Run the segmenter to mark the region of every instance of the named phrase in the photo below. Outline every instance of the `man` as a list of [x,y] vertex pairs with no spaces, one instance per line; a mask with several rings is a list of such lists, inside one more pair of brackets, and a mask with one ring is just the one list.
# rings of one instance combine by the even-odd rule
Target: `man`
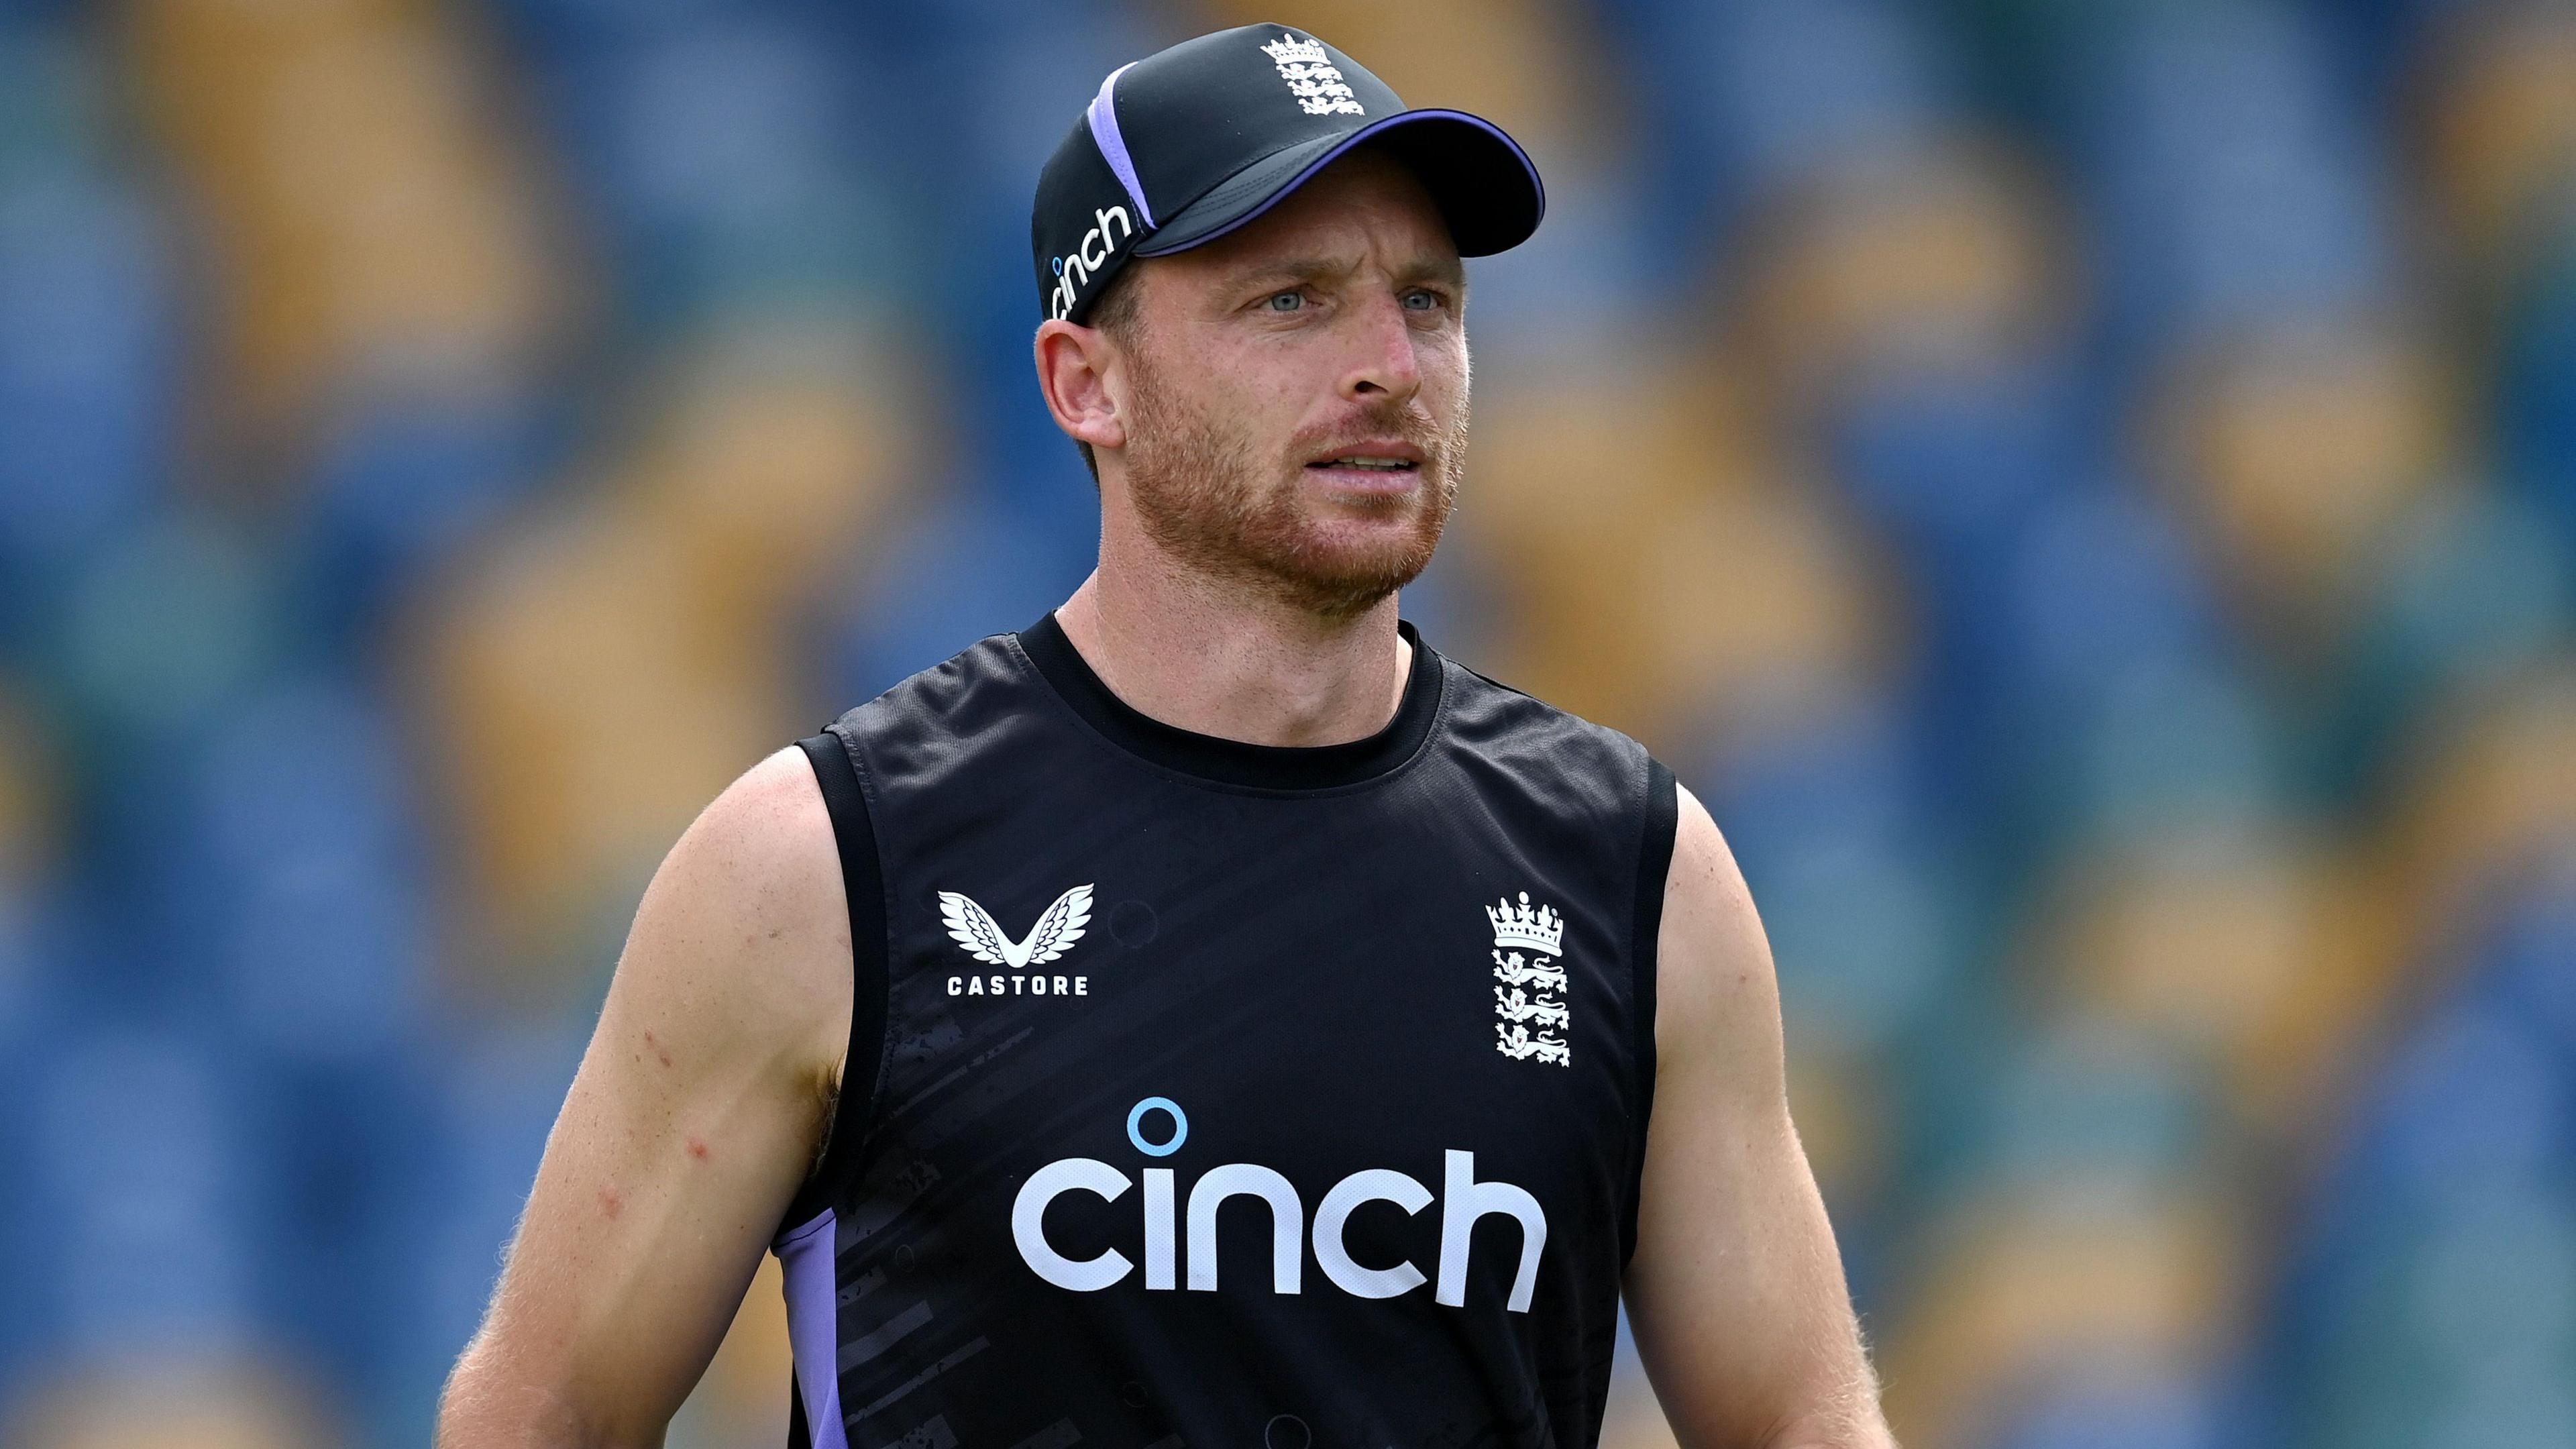
[[1786,1109],[1773,966],[1741,878],[1707,813],[1638,745],[1447,662],[1397,616],[1396,590],[1426,565],[1458,489],[1469,404],[1462,257],[1509,248],[1535,229],[1544,202],[1533,167],[1498,128],[1458,112],[1412,111],[1349,57],[1301,33],[1265,24],[1204,36],[1112,73],[1040,178],[1034,221],[1040,390],[1095,470],[1104,516],[1097,572],[1032,628],[985,640],[753,767],[688,828],[650,884],[485,1321],[448,1386],[442,1445],[653,1445],[713,1351],[765,1247],[782,1255],[795,1360],[794,1443],[996,1449],[1592,1444],[1598,1435],[1622,1286],[1651,1375],[1686,1446],[1886,1445],[1826,1216]]

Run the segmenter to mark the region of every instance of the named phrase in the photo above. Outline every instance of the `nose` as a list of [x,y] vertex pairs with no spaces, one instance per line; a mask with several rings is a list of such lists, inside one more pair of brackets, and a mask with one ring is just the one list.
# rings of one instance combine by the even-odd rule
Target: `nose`
[[1346,399],[1362,402],[1408,402],[1421,390],[1422,380],[1415,330],[1409,324],[1398,297],[1381,294],[1359,309],[1352,320],[1354,359],[1341,384],[1340,392]]

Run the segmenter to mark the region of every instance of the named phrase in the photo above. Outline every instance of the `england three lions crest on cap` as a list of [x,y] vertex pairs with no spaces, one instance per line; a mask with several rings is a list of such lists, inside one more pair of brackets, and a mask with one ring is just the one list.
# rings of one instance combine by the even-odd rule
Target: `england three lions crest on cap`
[[1533,907],[1528,892],[1519,892],[1517,904],[1505,897],[1484,909],[1493,930],[1493,965],[1497,1050],[1508,1058],[1570,1067],[1570,1049],[1565,1034],[1570,1026],[1566,971],[1556,961],[1561,957],[1565,920],[1544,903]]
[[1306,115],[1342,114],[1366,115],[1365,108],[1320,43],[1283,32],[1278,39],[1262,45]]
[[1110,70],[1041,170],[1030,214],[1031,253],[1041,317],[1080,325],[1127,265],[1208,244],[1252,223],[1355,147],[1380,136],[1430,193],[1462,258],[1510,249],[1531,235],[1544,211],[1544,192],[1530,157],[1495,123],[1460,110],[1412,107],[1359,61],[1306,32],[1262,22],[1207,34]]

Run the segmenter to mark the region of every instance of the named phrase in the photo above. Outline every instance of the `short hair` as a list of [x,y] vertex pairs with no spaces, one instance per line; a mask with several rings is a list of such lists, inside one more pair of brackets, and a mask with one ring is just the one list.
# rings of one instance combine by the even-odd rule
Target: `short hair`
[[[1086,324],[1108,334],[1123,345],[1133,346],[1133,329],[1141,311],[1139,299],[1133,280],[1147,259],[1133,258],[1113,275],[1093,300]],[[1097,489],[1100,475],[1092,447],[1086,442],[1075,440],[1075,445]]]

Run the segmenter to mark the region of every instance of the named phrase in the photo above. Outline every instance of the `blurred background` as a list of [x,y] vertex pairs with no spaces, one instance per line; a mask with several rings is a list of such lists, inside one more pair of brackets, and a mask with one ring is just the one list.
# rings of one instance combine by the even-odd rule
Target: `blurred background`
[[[1087,572],[1095,501],[1032,389],[1026,215],[1036,169],[1110,67],[1198,31],[1259,19],[1315,28],[1406,94],[1498,117],[1539,157],[1552,207],[1532,245],[1474,266],[1480,415],[1462,511],[1406,612],[1448,653],[1648,741],[1710,805],[1748,872],[1780,961],[1798,1111],[1908,1449],[2474,1448],[2576,1444],[2576,7],[2504,0],[720,0],[0,0],[0,1442],[40,1449],[334,1449],[423,1443],[443,1373],[473,1326],[647,875],[696,810],[754,760],[981,635],[1031,622]],[[782,1445],[789,1370],[773,1265],[671,1438],[689,1449]],[[1605,1439],[1611,1449],[1670,1443],[1630,1357]]]

